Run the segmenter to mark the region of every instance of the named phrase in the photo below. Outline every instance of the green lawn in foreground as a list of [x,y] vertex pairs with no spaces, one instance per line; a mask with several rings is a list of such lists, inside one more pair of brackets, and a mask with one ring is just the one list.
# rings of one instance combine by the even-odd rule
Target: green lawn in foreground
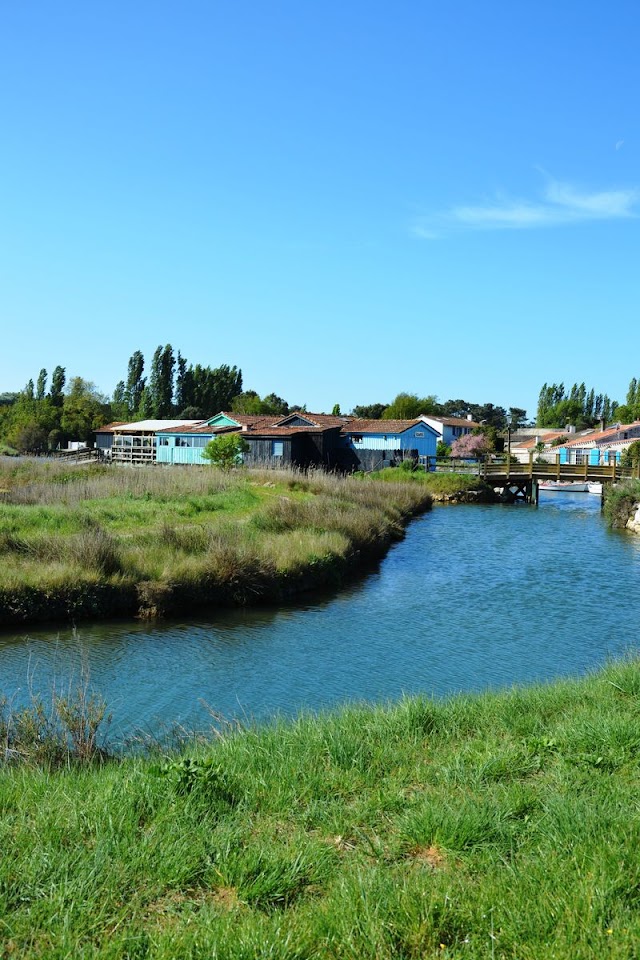
[[0,772],[0,949],[2,957],[199,958],[367,958],[566,958],[637,957],[640,940],[640,665],[637,660],[611,666],[588,679],[482,696],[460,696],[443,703],[414,698],[384,709],[350,708],[334,715],[232,734],[173,759],[129,759],[99,768],[47,772],[20,767]]

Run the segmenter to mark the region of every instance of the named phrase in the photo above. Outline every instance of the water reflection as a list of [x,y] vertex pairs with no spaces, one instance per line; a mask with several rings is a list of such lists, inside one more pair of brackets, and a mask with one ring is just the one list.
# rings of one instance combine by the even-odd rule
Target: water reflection
[[37,630],[0,637],[0,688],[19,699],[31,683],[37,690],[77,681],[85,670],[113,710],[118,734],[140,727],[153,731],[168,723],[200,727],[209,720],[203,701],[226,716],[258,719],[325,708],[350,700],[381,701],[420,691],[438,695],[581,672],[627,650],[635,639],[624,625],[638,621],[640,598],[637,588],[640,557],[638,538],[607,532],[599,514],[599,498],[583,494],[542,495],[540,506],[439,508],[414,523],[375,573],[335,597],[280,609],[226,611],[188,623],[109,623],[72,630]]

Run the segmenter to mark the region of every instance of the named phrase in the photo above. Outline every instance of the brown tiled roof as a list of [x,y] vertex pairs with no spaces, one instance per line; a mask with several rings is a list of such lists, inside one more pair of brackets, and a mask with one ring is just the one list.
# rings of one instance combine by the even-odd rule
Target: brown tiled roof
[[350,416],[337,416],[325,414],[318,414],[299,411],[294,411],[284,416],[270,419],[273,425],[279,425],[290,418],[299,417],[309,421],[316,426],[329,427],[344,426],[355,419]]
[[310,434],[321,434],[326,432],[330,429],[336,429],[331,427],[317,426],[308,427],[304,426],[290,426],[292,427],[270,426],[266,425],[248,429],[242,432],[242,437],[257,438],[282,437],[298,435],[303,433]]
[[[267,423],[272,424],[282,418],[271,415],[255,414],[242,414],[226,411],[220,413],[213,416],[222,415],[235,421],[241,425],[250,425]],[[212,417],[207,419],[214,419]]]

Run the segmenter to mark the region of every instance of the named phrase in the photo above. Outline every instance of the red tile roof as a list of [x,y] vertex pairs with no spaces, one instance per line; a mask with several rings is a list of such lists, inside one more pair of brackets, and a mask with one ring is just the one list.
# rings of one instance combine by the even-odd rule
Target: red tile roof
[[629,429],[633,424],[622,425],[609,428],[603,431],[597,430],[568,441],[564,446],[578,446],[588,443],[598,443],[619,433]]

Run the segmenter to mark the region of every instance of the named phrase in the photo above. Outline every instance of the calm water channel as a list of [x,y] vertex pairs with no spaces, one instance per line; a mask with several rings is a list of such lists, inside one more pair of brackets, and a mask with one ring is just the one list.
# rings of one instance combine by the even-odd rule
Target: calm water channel
[[277,610],[236,611],[187,623],[80,625],[76,631],[35,629],[0,634],[0,689],[19,702],[28,689],[64,688],[88,672],[91,686],[104,696],[114,716],[112,733],[125,736],[140,729],[155,734],[177,722],[193,729],[208,725],[203,701],[225,716],[263,720],[278,713],[287,715],[330,707],[351,700],[379,702],[416,692],[440,695],[582,673],[610,658],[638,648],[636,625],[640,619],[640,538],[608,532],[600,515],[598,497],[582,494],[547,494],[538,507],[441,506],[410,525],[406,538],[392,549],[377,572],[332,598]]

